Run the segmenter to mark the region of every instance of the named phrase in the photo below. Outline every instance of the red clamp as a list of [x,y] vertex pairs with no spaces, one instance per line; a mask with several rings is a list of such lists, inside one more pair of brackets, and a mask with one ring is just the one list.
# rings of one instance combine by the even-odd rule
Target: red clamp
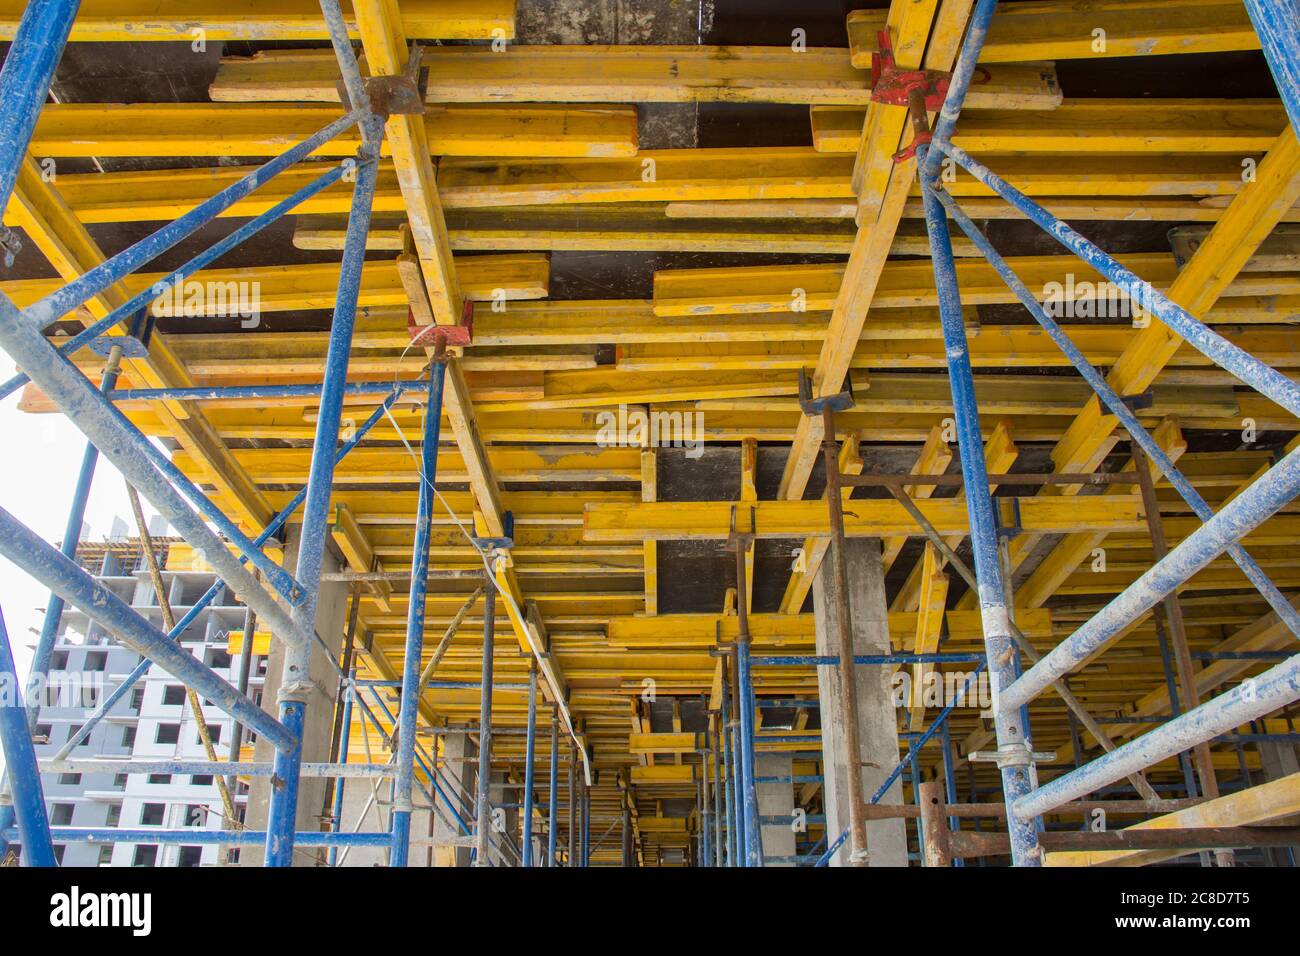
[[872,54],[872,100],[890,105],[909,106],[912,89],[921,90],[925,95],[926,110],[938,110],[942,105],[951,80],[951,75],[942,71],[924,70],[901,70],[895,64],[889,30],[885,29],[878,32],[879,51]]
[[[887,104],[914,108],[913,93],[922,93],[925,111],[938,110],[943,104],[951,79],[950,74],[937,71],[898,69],[895,63],[889,31],[885,29],[878,32],[879,52],[872,54],[872,100]],[[912,143],[892,156],[896,163],[913,157],[918,147],[931,142],[933,138],[928,125],[928,117],[918,109],[918,115],[912,117],[913,135]]]
[[412,310],[408,310],[408,331],[411,346],[420,347],[432,347],[440,340],[447,346],[465,346],[470,344],[472,340],[474,306],[471,300],[466,299],[463,303],[461,322],[457,325],[441,325],[420,326],[416,324]]

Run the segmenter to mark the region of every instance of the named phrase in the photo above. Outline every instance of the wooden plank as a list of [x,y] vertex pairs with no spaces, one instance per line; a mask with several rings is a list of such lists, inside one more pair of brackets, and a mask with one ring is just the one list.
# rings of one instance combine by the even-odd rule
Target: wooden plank
[[[338,264],[332,263],[296,265],[264,265],[227,269],[205,269],[201,274],[205,290],[211,282],[222,291],[240,288],[242,282],[260,312],[292,311],[333,308],[337,292]],[[519,253],[499,256],[469,256],[456,263],[456,275],[466,298],[480,301],[544,298],[548,294],[549,261],[545,255]],[[358,303],[361,308],[404,308],[408,303],[395,260],[371,260],[363,266]],[[58,279],[22,279],[0,282],[0,290],[21,306],[31,303],[64,284]],[[121,283],[129,296],[158,284],[168,273],[134,273]],[[213,294],[194,304],[195,314],[209,314],[209,310],[224,308],[229,299]]]
[[[1196,53],[1212,53],[1259,49],[1259,40],[1241,4],[1221,0],[1062,0],[1035,0],[1001,6],[994,14],[979,62],[992,63]],[[884,23],[883,10],[858,10],[848,14],[847,25],[853,62],[859,69],[868,69],[877,46],[876,35]],[[1097,44],[1096,29],[1105,30],[1104,44]]]
[[[171,104],[148,103],[132,104],[67,103],[52,105],[42,111],[31,140],[31,153],[43,157],[257,157],[278,155],[290,144],[307,138],[339,117],[338,106],[185,103]],[[636,111],[630,107],[585,107],[539,104],[530,106],[457,105],[428,107],[423,120],[409,123],[415,129],[423,130],[431,154],[452,156],[583,157],[634,156],[637,150]],[[361,138],[355,127],[321,146],[313,155],[320,157],[353,157]],[[405,147],[390,132],[383,145],[383,156]]]
[[[509,47],[499,52],[486,47],[443,47],[426,49],[421,65],[428,70],[427,103],[637,103],[739,102],[754,103],[868,105],[871,94],[869,77],[853,67],[844,49],[741,46],[675,46],[546,45]],[[223,59],[209,93],[214,102],[339,102],[337,65],[332,51],[277,50]],[[988,81],[972,88],[966,105],[968,109],[999,108],[1053,109],[1061,101],[1053,67],[1047,65],[999,66],[988,70]]]
[[[584,541],[695,540],[723,540],[729,535],[732,504],[721,502],[670,502],[623,505],[587,504],[584,514]],[[1068,499],[1036,498],[1021,499],[999,498],[996,502],[1008,524],[1014,523],[1012,501],[1020,501],[1020,527],[1031,533],[1061,533],[1099,528],[1118,531],[1136,530],[1142,527],[1139,499],[1135,496],[1113,496]],[[761,501],[754,504],[757,537],[765,539],[829,534],[829,518],[823,503],[815,501]],[[846,535],[875,537],[910,532],[916,527],[902,506],[892,500],[855,501],[854,514],[846,515]],[[949,534],[967,530],[966,502],[949,499],[927,499],[916,504],[941,533]]]
[[[1053,111],[1028,113],[1014,109],[977,112],[964,119],[953,137],[953,143],[975,155],[1061,153],[1076,155],[1083,153],[1221,153],[1236,155],[1267,150],[1286,126],[1285,112],[1277,100],[1172,100],[1080,99],[1064,101]],[[866,111],[850,107],[813,107],[811,113],[814,147],[821,152],[857,152]],[[989,164],[996,170],[1000,164],[996,159]]]
[[[201,27],[204,39],[211,41],[327,40],[329,36],[318,3],[312,0],[171,0],[161,5],[155,0],[85,0],[80,6],[69,38],[73,42],[195,41],[195,28]],[[515,0],[403,0],[399,16],[404,33],[414,39],[490,39],[497,35],[509,40],[515,36]],[[26,4],[23,0],[0,0],[0,41],[12,41]],[[358,37],[356,19],[348,5],[343,5],[343,16],[354,39]]]
[[[1197,806],[1138,823],[1128,829],[1149,830],[1165,830],[1260,825],[1282,820],[1300,812],[1300,774],[1292,774],[1286,777],[1208,801]],[[1155,850],[1067,851],[1048,853],[1043,863],[1047,866],[1129,866],[1146,865],[1178,857],[1190,851],[1174,849]]]

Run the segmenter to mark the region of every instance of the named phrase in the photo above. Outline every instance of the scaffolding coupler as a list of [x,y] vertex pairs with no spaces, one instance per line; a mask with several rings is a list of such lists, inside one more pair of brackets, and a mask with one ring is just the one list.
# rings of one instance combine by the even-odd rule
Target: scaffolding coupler
[[855,404],[851,380],[850,376],[846,373],[842,390],[834,394],[817,398],[813,397],[812,384],[805,369],[800,368],[798,372],[798,393],[800,409],[807,416],[821,416],[827,407],[834,411],[845,411]]
[[408,308],[407,328],[411,347],[434,347],[439,340],[447,347],[462,347],[472,343],[473,329],[474,305],[471,300],[465,298],[462,308],[461,323],[454,325],[437,325],[421,326],[416,323],[413,311]]

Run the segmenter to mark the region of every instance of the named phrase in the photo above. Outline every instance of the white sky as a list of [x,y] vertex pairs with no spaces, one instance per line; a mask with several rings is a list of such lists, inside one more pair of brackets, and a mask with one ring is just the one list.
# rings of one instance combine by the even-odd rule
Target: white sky
[[[0,403],[0,497],[0,505],[50,543],[60,543],[86,443],[83,434],[62,414],[32,414],[18,411],[21,390]],[[49,593],[17,567],[0,556],[0,602],[21,679],[26,677],[33,645],[40,629]],[[134,527],[122,477],[111,464],[100,457],[85,518],[90,530],[88,540],[101,540],[109,534],[115,515]],[[8,379],[16,371],[12,360],[0,350],[0,382]],[[145,502],[145,514],[152,517],[153,509]]]

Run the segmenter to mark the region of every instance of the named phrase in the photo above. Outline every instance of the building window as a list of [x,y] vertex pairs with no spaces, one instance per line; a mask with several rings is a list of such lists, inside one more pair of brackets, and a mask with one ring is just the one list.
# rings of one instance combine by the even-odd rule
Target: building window
[[213,785],[214,781],[213,775],[207,774],[197,774],[192,776],[191,781],[192,785],[197,786],[209,786]]
[[180,867],[197,867],[201,865],[202,846],[181,846],[177,865]]
[[110,804],[107,812],[106,823],[106,827],[116,827],[120,823],[122,806],[121,804]]
[[208,649],[205,655],[205,661],[210,668],[218,669],[229,668],[231,663],[231,657],[229,653],[222,649],[213,647]]
[[98,866],[107,866],[111,865],[113,850],[113,845],[109,844],[100,847],[98,861]]
[[53,851],[56,864],[62,866],[66,847],[64,844],[55,844],[53,847]]
[[144,688],[140,687],[133,688],[129,706],[131,710],[137,713],[142,709],[144,698]]
[[58,803],[51,806],[50,821],[54,825],[64,826],[71,825],[74,808],[74,804],[68,804]]
[[150,774],[148,777],[148,784],[165,785],[171,783],[172,777],[170,774]]
[[132,866],[137,867],[152,867],[156,865],[158,850],[157,845],[137,845],[133,857]]
[[61,785],[65,785],[74,786],[80,784],[81,780],[81,773],[63,773],[59,775],[58,782]]
[[165,805],[160,803],[144,803],[142,808],[140,821],[141,825],[158,826],[162,826],[164,819]]
[[162,703],[167,706],[178,706],[184,703],[186,697],[185,688],[181,685],[167,685],[164,689]]
[[84,670],[90,672],[101,672],[105,670],[108,656],[107,652],[99,651],[87,653],[85,659]]
[[173,744],[178,743],[179,739],[180,724],[163,723],[158,725],[155,739],[158,744]]
[[[88,733],[79,741],[77,747],[85,747],[89,746],[92,734]],[[72,733],[70,736],[80,732],[82,728],[80,724]]]
[[[223,727],[220,725],[209,725],[208,730],[214,745],[221,743],[221,734]],[[202,744],[202,737],[196,731],[196,744]]]
[[52,731],[52,725],[47,723],[41,723],[36,725],[35,732],[35,738],[37,742],[48,742]]
[[52,654],[50,664],[50,671],[61,671],[67,669],[68,661],[68,652],[64,651],[57,651]]
[[136,729],[133,725],[123,728],[122,743],[123,747],[130,749],[134,748],[136,737]]
[[186,809],[185,826],[196,827],[203,827],[206,822],[208,811],[208,807],[201,805],[196,805],[190,804]]

